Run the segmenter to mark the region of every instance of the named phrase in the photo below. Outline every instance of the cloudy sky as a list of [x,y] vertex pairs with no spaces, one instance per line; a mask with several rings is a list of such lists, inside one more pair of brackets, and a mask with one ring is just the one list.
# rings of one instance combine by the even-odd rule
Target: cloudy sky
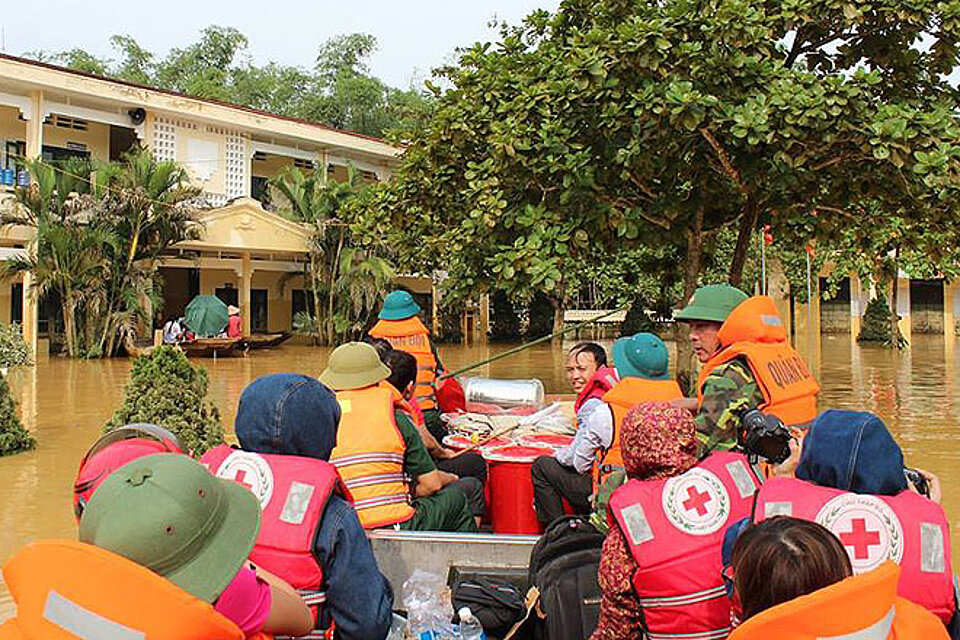
[[111,56],[108,38],[114,34],[129,34],[154,53],[164,53],[171,47],[184,46],[196,40],[201,29],[212,24],[235,27],[249,37],[249,54],[258,62],[274,61],[301,66],[311,66],[319,43],[336,34],[363,32],[377,36],[380,48],[371,61],[372,73],[391,85],[406,88],[412,80],[423,80],[432,68],[451,60],[453,49],[481,40],[495,39],[497,31],[487,25],[494,19],[515,23],[537,8],[556,10],[560,0],[368,0],[357,2],[321,0],[291,2],[262,0],[166,0],[154,3],[125,0],[90,0],[83,2],[66,0],[22,1],[9,4],[0,14],[3,52],[15,55],[37,50],[56,51],[78,47],[100,56]]

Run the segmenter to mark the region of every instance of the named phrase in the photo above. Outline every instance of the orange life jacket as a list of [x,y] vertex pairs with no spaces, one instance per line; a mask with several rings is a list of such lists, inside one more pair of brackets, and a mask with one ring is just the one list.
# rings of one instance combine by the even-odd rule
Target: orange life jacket
[[438,372],[438,364],[433,352],[428,329],[416,315],[403,320],[379,320],[369,333],[370,336],[388,340],[394,349],[408,352],[416,358],[418,367],[415,397],[422,410],[434,409],[437,405],[435,383]]
[[624,418],[631,408],[639,404],[648,402],[668,401],[684,397],[676,381],[672,379],[654,380],[632,377],[622,378],[612,389],[603,394],[603,401],[609,405],[613,416],[613,433],[610,448],[598,450],[593,467],[594,490],[600,487],[609,475],[615,470],[624,466],[620,444],[620,435]]
[[937,617],[919,606],[897,595],[897,586],[900,568],[892,562],[888,562],[873,571],[846,579],[814,592],[763,611],[744,622],[729,635],[729,640],[818,640],[828,638],[841,638],[853,640],[948,640],[946,629]]
[[764,403],[758,408],[781,419],[787,426],[808,427],[817,416],[817,398],[820,388],[803,359],[790,345],[783,324],[772,299],[766,296],[753,296],[736,307],[721,327],[718,334],[721,350],[707,361],[701,369],[698,380],[698,405],[702,405],[704,385],[708,376],[719,366],[737,358],[745,360],[764,398]]
[[0,626],[0,639],[5,640],[225,640],[242,640],[244,635],[240,628],[213,608],[154,572],[126,558],[88,544],[65,540],[49,540],[31,543],[19,551],[3,568],[3,577],[17,605],[17,616]]
[[405,443],[394,417],[395,404],[390,390],[375,386],[362,389],[336,392],[341,414],[336,445],[329,461],[335,466],[354,499],[353,505],[364,528],[373,529],[407,521],[414,515],[408,483],[403,471]]

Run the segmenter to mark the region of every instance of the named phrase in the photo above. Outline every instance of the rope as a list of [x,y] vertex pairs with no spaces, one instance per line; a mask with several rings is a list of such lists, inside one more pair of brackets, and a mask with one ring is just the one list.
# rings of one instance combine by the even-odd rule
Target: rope
[[607,312],[590,319],[575,324],[532,341],[513,348],[493,356],[469,365],[451,373],[446,373],[438,377],[438,380],[443,380],[457,376],[479,367],[496,361],[518,353],[531,347],[585,326],[597,323],[601,319],[608,317],[620,312],[628,310],[633,303],[621,307]]

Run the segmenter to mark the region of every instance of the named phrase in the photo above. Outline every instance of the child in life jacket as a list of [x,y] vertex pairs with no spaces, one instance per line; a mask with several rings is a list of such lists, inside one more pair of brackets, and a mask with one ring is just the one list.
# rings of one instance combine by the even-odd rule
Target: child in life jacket
[[80,475],[89,474],[92,462],[103,471],[103,463],[138,451],[142,454],[118,468],[109,470],[90,483],[82,500],[79,539],[127,558],[154,571],[201,600],[212,604],[215,610],[238,626],[248,638],[263,633],[299,636],[313,629],[310,610],[291,586],[247,561],[259,528],[260,508],[255,497],[237,484],[214,478],[202,465],[180,453],[142,453],[150,449],[149,438],[128,438],[95,445],[81,467]]
[[816,640],[820,638],[861,638],[874,640],[947,640],[949,636],[940,621],[924,608],[896,595],[900,568],[889,560],[872,571],[854,577],[851,564],[843,545],[828,529],[816,523],[783,516],[779,516],[750,527],[738,538],[733,550],[732,569],[725,572],[725,577],[732,585],[736,628],[729,636],[729,640],[748,640],[774,638],[781,640]]

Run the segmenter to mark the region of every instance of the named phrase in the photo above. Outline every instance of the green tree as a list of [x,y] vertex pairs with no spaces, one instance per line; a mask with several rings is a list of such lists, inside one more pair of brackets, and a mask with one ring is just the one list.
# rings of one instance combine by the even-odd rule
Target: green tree
[[192,455],[198,456],[213,447],[224,442],[224,433],[217,407],[206,398],[208,383],[207,370],[191,363],[183,352],[174,346],[159,346],[149,355],[138,357],[134,362],[130,379],[125,389],[123,402],[103,429],[105,433],[128,424],[149,423],[164,427],[174,433]]
[[352,229],[360,212],[367,210],[361,204],[368,195],[369,186],[362,184],[353,168],[349,167],[346,182],[326,182],[326,167],[318,167],[309,173],[290,166],[271,181],[281,215],[307,225],[311,231],[310,258],[303,275],[311,290],[315,317],[312,323],[301,317],[299,324],[305,330],[313,326],[326,344],[334,344],[344,337],[358,337],[379,305],[382,292],[392,280],[394,272],[390,263],[383,255],[382,247],[365,240]]

